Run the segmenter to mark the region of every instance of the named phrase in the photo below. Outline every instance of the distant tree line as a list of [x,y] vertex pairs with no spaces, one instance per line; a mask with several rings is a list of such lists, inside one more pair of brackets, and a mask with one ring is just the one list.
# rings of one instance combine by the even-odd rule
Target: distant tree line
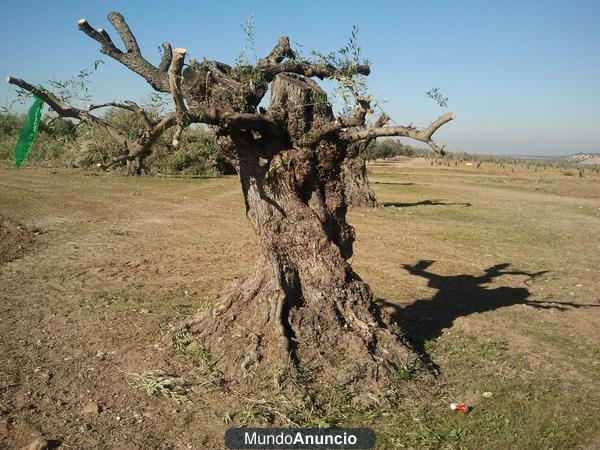
[[[464,152],[446,152],[444,156],[438,154],[429,149],[414,147],[403,143],[398,139],[381,139],[372,141],[362,155],[364,159],[371,161],[379,159],[387,159],[395,157],[420,157],[433,159],[442,164],[457,164],[462,161],[475,163],[480,166],[486,163],[491,163],[501,165],[515,165],[534,168],[537,167],[572,168],[577,166],[578,160],[572,160],[562,157],[543,159],[526,159],[513,156],[475,154]],[[590,169],[595,170],[595,166],[589,166]]]
[[382,139],[370,141],[371,142],[365,151],[362,156],[367,160],[386,159],[398,156],[415,157],[435,157],[436,153],[431,150],[427,149],[413,147],[409,145],[404,144],[397,139]]

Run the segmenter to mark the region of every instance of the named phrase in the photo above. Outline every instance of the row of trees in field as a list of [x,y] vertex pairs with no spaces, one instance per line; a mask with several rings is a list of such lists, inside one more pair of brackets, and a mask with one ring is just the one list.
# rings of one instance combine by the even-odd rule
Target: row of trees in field
[[[516,166],[534,168],[575,168],[579,166],[579,161],[561,157],[551,158],[529,159],[514,156],[485,154],[478,154],[463,152],[446,152],[443,156],[431,150],[432,149],[415,147],[406,144],[397,139],[386,139],[371,142],[363,154],[364,159],[368,161],[372,161],[380,159],[387,159],[399,156],[410,157],[419,157],[435,159],[438,164],[452,165],[462,162],[482,163],[481,165],[488,163],[509,166],[511,165]],[[589,169],[595,169],[591,165]]]

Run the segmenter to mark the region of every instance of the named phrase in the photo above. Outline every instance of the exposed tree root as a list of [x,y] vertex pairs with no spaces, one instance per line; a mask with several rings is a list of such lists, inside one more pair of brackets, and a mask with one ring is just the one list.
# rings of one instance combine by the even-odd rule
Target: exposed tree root
[[408,362],[418,357],[403,337],[402,332],[389,316],[374,303],[369,287],[358,279],[323,294],[322,298],[305,298],[299,285],[295,291],[279,284],[263,268],[241,285],[233,288],[219,299],[214,308],[187,321],[177,328],[186,327],[194,334],[198,344],[207,349],[216,363],[215,367],[229,380],[242,384],[253,383],[256,378],[272,378],[276,384],[281,380],[281,376],[290,370],[309,370],[315,374],[316,382],[326,384],[343,383],[360,399],[370,402],[382,400],[386,387],[395,380],[399,369]]

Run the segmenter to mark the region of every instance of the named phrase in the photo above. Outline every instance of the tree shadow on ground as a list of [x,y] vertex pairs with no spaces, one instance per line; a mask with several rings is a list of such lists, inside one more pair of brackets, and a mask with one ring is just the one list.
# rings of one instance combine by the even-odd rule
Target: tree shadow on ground
[[429,260],[422,260],[414,265],[402,265],[410,274],[428,279],[428,287],[437,289],[437,293],[430,299],[420,299],[406,306],[401,306],[382,299],[377,300],[380,305],[393,310],[392,315],[406,333],[408,339],[414,348],[421,356],[423,363],[434,373],[439,373],[439,366],[432,361],[425,348],[426,342],[439,337],[444,329],[452,327],[455,319],[475,313],[485,312],[517,304],[522,304],[538,308],[565,311],[571,309],[586,307],[600,307],[600,304],[578,304],[569,302],[529,300],[530,291],[523,287],[507,287],[489,288],[485,286],[496,278],[505,275],[522,275],[528,277],[524,283],[548,272],[542,271],[533,273],[517,270],[509,270],[510,263],[498,264],[484,270],[484,275],[478,276],[464,274],[460,275],[440,275],[427,270],[435,261]]
[[384,202],[380,204],[384,207],[395,207],[399,208],[403,207],[426,206],[454,205],[458,205],[468,207],[472,206],[472,204],[467,202],[463,203],[459,202],[448,202],[441,200],[434,200],[428,199],[430,200],[425,200],[417,202]]

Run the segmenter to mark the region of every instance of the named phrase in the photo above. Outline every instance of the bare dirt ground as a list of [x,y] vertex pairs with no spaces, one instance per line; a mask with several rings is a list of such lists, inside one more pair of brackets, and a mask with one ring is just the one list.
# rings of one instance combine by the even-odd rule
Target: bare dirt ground
[[[353,266],[406,329],[413,343],[441,374],[418,395],[404,397],[398,406],[363,409],[350,408],[342,394],[319,409],[292,416],[284,401],[242,395],[209,386],[186,354],[157,347],[164,329],[197,310],[209,306],[218,292],[233,280],[251,273],[256,252],[254,235],[245,218],[240,188],[235,177],[209,179],[129,178],[72,170],[27,167],[18,173],[6,163],[0,169],[0,448],[23,448],[41,434],[61,448],[169,448],[222,448],[225,428],[242,425],[361,425],[376,428],[379,448],[596,448],[600,445],[598,376],[600,372],[600,176],[591,173],[583,177],[566,176],[560,170],[534,171],[520,168],[431,167],[428,161],[414,160],[392,167],[373,167],[374,188],[385,208],[352,210],[349,221],[356,227],[357,239]],[[189,400],[181,403],[136,389],[134,374],[157,369],[184,380]],[[475,408],[470,415],[451,414],[449,401],[471,402]],[[415,383],[408,370],[405,383]]]

